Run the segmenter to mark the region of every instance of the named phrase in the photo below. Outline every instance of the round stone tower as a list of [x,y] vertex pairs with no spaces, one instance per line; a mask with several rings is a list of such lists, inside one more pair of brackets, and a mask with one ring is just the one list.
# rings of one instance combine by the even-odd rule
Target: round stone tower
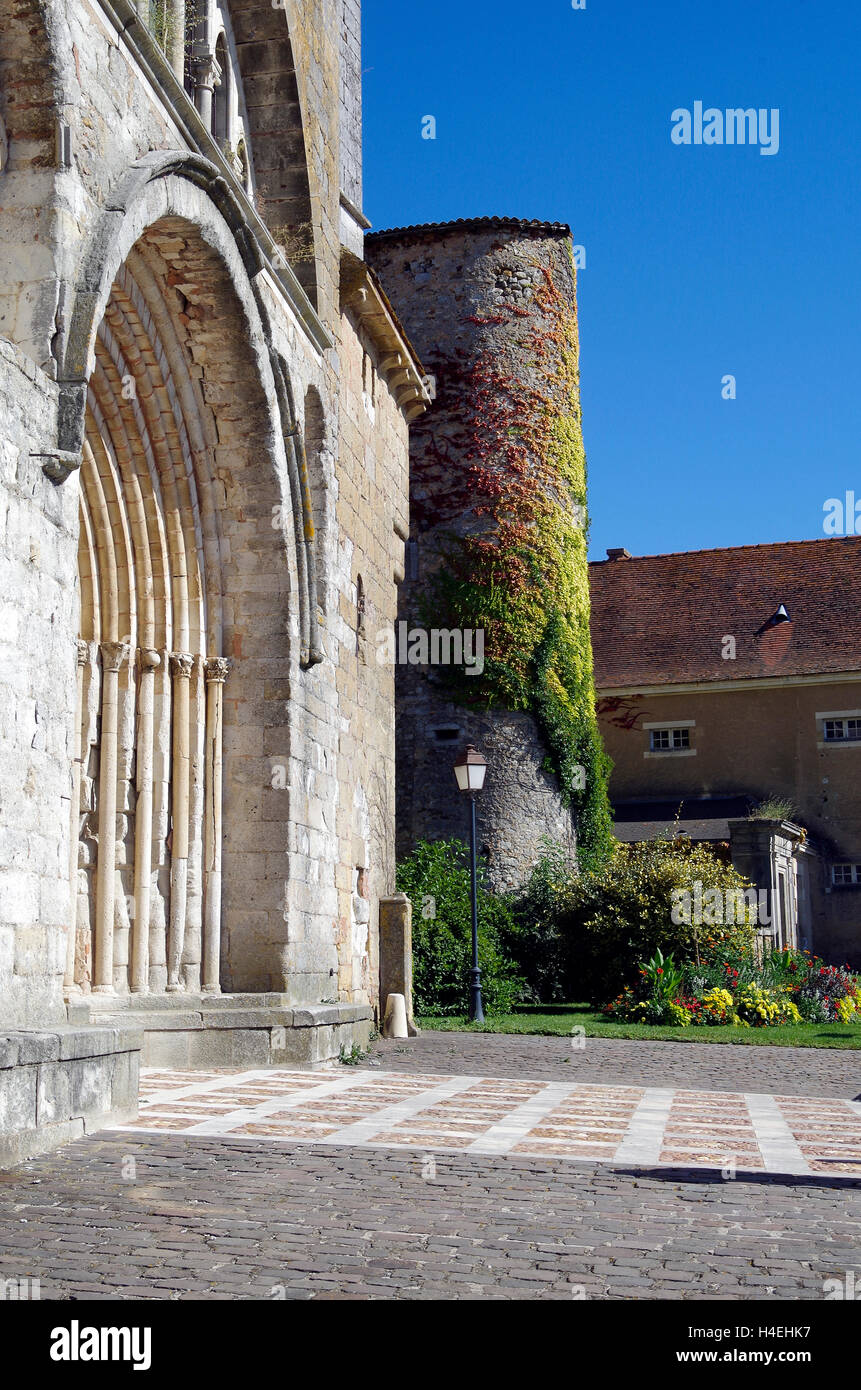
[[377,634],[377,659],[397,662],[397,846],[401,857],[419,840],[466,836],[467,811],[451,768],[464,743],[473,742],[489,761],[485,789],[477,799],[479,846],[496,889],[520,885],[549,839],[570,849],[598,847],[608,828],[605,763],[594,716],[586,538],[586,479],[580,419],[575,269],[568,227],[495,217],[377,232],[366,237],[366,252],[424,365],[430,408],[411,428],[410,529],[396,634]]

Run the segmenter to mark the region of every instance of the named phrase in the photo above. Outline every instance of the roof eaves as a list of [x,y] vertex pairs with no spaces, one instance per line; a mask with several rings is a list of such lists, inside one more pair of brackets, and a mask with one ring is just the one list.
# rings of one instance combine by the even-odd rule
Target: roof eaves
[[434,222],[382,229],[367,233],[366,239],[373,241],[388,239],[395,240],[406,237],[455,231],[510,230],[525,232],[538,232],[548,235],[571,236],[571,228],[565,223],[544,221],[535,219],[523,219],[501,216],[480,217],[455,219],[450,221]]

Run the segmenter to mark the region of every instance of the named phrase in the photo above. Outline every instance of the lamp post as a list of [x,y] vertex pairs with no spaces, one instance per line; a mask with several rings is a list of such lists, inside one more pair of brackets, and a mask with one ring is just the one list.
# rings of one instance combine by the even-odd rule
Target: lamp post
[[478,933],[475,794],[483,788],[487,765],[481,754],[470,744],[453,765],[458,788],[469,796],[470,806],[471,901],[472,917],[472,962],[469,1009],[470,1021],[484,1022],[481,988],[481,972],[478,962]]

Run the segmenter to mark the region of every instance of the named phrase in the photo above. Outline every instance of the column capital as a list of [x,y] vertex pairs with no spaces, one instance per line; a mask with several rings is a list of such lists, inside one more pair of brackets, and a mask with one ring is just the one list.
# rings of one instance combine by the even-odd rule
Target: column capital
[[190,679],[192,672],[194,662],[194,658],[192,654],[183,652],[171,652],[169,658],[171,671],[174,676],[182,677],[186,679]]
[[100,648],[104,669],[113,672],[118,672],[129,656],[130,652],[129,642],[124,641],[100,643]]
[[158,651],[154,649],[142,648],[138,648],[138,658],[142,671],[155,671],[161,664],[161,657]]
[[214,55],[209,52],[195,53],[193,52],[188,62],[193,83],[196,88],[207,88],[211,90],[221,84],[222,70]]
[[228,658],[222,657],[208,658],[204,664],[205,679],[207,683],[211,682],[224,683],[228,676],[233,662]]
[[84,666],[88,663],[90,655],[90,647],[88,642],[83,639],[78,639],[76,643],[77,657],[77,666]]

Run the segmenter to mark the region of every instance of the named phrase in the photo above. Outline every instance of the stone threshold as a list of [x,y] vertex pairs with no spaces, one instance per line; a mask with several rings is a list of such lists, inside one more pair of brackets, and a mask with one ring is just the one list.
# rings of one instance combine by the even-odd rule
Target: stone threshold
[[[195,1017],[203,1021],[197,1025],[211,1027],[236,1026],[241,1019],[250,1026],[268,1022],[296,1028],[327,1026],[361,1021],[373,1018],[372,1006],[343,1003],[324,1004],[291,1002],[288,995],[279,993],[197,994],[179,992],[159,995],[144,994],[80,996],[68,1002],[69,1023],[95,1023],[107,1017],[120,1019],[139,1028],[148,1029],[154,1026],[150,1015],[159,1015],[158,1027],[193,1026],[187,1021]],[[184,1021],[173,1024],[167,1021],[173,1014]]]
[[143,1032],[142,1061],[145,1066],[193,1068],[306,1065],[337,1059],[342,1048],[367,1045],[375,1018],[370,1005],[291,1002],[288,995],[279,993],[193,994],[179,992],[161,995],[97,995],[73,997],[68,1006],[70,1023],[105,1023],[118,1028],[131,1023]]

